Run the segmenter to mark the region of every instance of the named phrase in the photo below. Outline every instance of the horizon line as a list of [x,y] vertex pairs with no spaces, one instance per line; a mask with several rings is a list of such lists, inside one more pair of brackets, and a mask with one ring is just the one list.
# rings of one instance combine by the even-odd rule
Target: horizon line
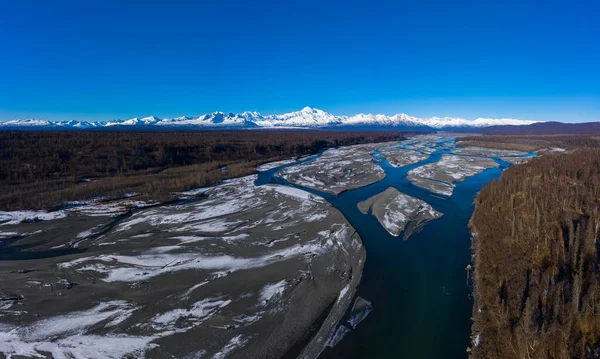
[[[510,117],[491,117],[481,116],[474,118],[469,118],[457,116],[435,116],[427,117],[410,115],[404,112],[390,114],[367,112],[360,112],[350,115],[339,115],[314,107],[306,106],[299,110],[279,113],[272,113],[264,114],[258,111],[247,110],[240,112],[228,112],[219,110],[195,115],[165,116],[158,116],[152,115],[127,117],[129,116],[115,117],[105,120],[86,120],[70,119],[64,115],[65,119],[57,120],[48,120],[42,116],[34,116],[28,117],[0,119],[0,122],[21,121],[35,120],[53,122],[65,122],[69,121],[84,122],[103,123],[115,121],[124,121],[134,119],[143,119],[153,117],[159,119],[172,119],[185,117],[188,118],[198,118],[204,116],[213,114],[236,115],[242,115],[246,113],[255,114],[265,117],[275,116],[312,111],[321,111],[329,115],[336,117],[344,117],[348,118],[362,115],[365,116],[381,116],[390,117],[403,115],[417,119],[457,119],[472,122],[480,119],[491,120],[511,120],[533,122],[560,122],[562,121],[533,120]],[[588,120],[587,122],[600,122],[599,120]]]

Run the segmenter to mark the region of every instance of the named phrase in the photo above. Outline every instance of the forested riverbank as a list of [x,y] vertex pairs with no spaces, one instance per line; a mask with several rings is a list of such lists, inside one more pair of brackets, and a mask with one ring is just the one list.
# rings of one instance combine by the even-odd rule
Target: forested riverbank
[[572,149],[579,148],[600,148],[600,137],[596,135],[568,134],[550,135],[532,135],[498,134],[488,134],[486,135],[470,136],[458,138],[458,146],[465,147],[480,147],[502,149],[507,150],[534,151],[552,148]]
[[172,199],[173,192],[213,185],[227,178],[233,178],[256,173],[256,165],[280,159],[314,154],[326,148],[358,144],[401,140],[405,138],[401,132],[382,132],[281,130],[243,131],[228,130],[221,131],[153,132],[113,131],[0,131],[0,210],[49,208],[64,206],[69,202],[99,197],[108,199],[134,193],[143,194],[150,199],[164,201]]
[[565,154],[545,154],[528,163],[507,169],[499,180],[490,182],[477,196],[476,207],[470,223],[473,234],[472,251],[474,263],[474,291],[475,297],[472,357],[477,358],[590,358],[600,355],[600,280],[598,235],[600,224],[600,149],[579,149]]

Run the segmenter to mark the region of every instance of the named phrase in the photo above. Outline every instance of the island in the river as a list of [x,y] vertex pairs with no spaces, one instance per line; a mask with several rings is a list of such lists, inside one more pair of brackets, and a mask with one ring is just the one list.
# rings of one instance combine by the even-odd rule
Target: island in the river
[[433,209],[429,204],[419,199],[404,194],[392,187],[388,187],[385,191],[362,202],[358,203],[359,210],[364,214],[370,213],[375,216],[381,225],[393,236],[398,236],[404,231],[403,239],[408,239],[412,233],[420,228],[429,221],[440,217],[442,214]]

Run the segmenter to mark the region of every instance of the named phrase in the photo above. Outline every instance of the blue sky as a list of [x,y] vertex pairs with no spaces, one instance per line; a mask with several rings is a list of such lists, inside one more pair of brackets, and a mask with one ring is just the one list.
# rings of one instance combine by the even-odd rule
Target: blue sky
[[26,118],[103,120],[152,115],[163,117],[200,114],[214,111],[237,112],[252,110],[267,114],[298,110],[307,105],[338,114],[365,112],[390,114],[402,112],[415,116],[498,117],[575,122],[600,120],[600,29],[598,1],[459,1],[294,1],[234,1],[224,0],[188,2],[170,1],[0,1],[0,120]]

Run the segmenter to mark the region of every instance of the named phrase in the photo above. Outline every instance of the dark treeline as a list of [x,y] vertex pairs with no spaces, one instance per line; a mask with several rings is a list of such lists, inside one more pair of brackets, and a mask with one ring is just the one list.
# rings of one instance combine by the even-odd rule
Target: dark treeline
[[24,208],[45,208],[63,205],[70,201],[98,197],[117,197],[130,192],[144,193],[153,198],[164,200],[173,192],[214,184],[225,178],[241,176],[255,172],[255,166],[260,163],[295,156],[313,154],[325,148],[363,143],[396,140],[404,138],[397,132],[307,131],[261,131],[136,132],[22,131],[0,131],[0,209],[4,210]]
[[458,146],[472,146],[493,148],[526,151],[534,151],[546,148],[557,147],[568,149],[579,148],[600,148],[600,136],[582,135],[483,135],[477,136],[462,137],[458,139]]
[[554,122],[540,122],[529,125],[519,125],[493,126],[480,129],[481,132],[486,133],[490,133],[510,135],[554,135],[558,134],[562,135],[567,134],[592,135],[590,134],[600,135],[600,122],[574,123],[568,123]]
[[535,159],[527,164],[516,166],[505,171],[500,180],[491,182],[477,195],[476,206],[472,219],[475,293],[474,333],[478,343],[473,349],[473,358],[598,358],[600,354],[600,267],[598,238],[600,226],[600,149],[579,149],[567,154],[548,154]]

